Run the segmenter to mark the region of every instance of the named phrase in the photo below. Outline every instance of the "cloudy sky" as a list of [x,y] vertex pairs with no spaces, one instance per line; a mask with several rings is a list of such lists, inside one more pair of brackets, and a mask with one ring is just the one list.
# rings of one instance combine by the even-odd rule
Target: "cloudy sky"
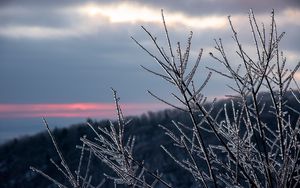
[[[251,7],[260,22],[270,23],[270,11],[274,8],[279,31],[287,32],[281,46],[291,66],[295,65],[300,59],[300,21],[300,1],[296,0],[221,0],[139,0],[133,1],[119,0],[86,1],[72,0],[1,0],[0,5],[0,125],[0,131],[4,133],[8,126],[40,122],[40,117],[70,119],[90,117],[100,119],[113,117],[114,112],[112,94],[109,87],[115,88],[119,93],[126,115],[138,114],[150,110],[154,111],[165,107],[146,93],[148,89],[168,98],[171,89],[159,79],[142,69],[140,65],[153,69],[158,68],[151,58],[130,39],[131,35],[150,49],[154,50],[153,46],[145,33],[140,26],[144,26],[157,36],[163,46],[165,43],[160,12],[163,8],[173,43],[179,41],[185,44],[189,31],[194,31],[191,54],[195,56],[201,47],[205,50],[198,76],[199,81],[207,75],[206,66],[217,66],[215,62],[209,57],[208,53],[214,50],[213,38],[223,38],[226,47],[229,51],[233,49],[233,44],[227,18],[229,14],[245,46],[251,48],[252,42],[249,38],[248,12]],[[228,90],[224,85],[228,82],[217,75],[213,75],[212,79],[203,93],[210,97],[216,96],[223,97]]]

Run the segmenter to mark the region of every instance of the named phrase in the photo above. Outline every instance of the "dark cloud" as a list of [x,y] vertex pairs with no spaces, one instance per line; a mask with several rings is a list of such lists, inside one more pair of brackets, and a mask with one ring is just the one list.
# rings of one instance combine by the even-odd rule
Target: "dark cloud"
[[184,1],[180,0],[150,0],[152,1],[144,0],[104,0],[92,1],[68,0],[55,1],[43,0],[27,0],[25,1],[1,1],[0,7],[1,6],[16,5],[20,7],[29,7],[45,9],[54,9],[60,7],[79,5],[83,3],[106,3],[129,2],[133,2],[144,5],[149,5],[153,7],[157,7],[159,9],[164,9],[172,11],[177,11],[182,12],[183,10],[186,14],[195,15],[220,14],[222,15],[242,13],[243,14],[251,8],[260,13],[265,13],[266,11],[270,11],[274,9],[279,11],[286,8],[300,8],[300,1],[296,0],[263,0],[265,1],[257,0],[228,0],[224,1],[212,0],[188,0]]
[[[88,102],[111,101],[110,86],[119,90],[124,101],[134,101],[153,100],[145,93],[148,88],[153,89],[165,95],[169,94],[169,88],[158,79],[142,70],[139,65],[143,65],[155,69],[159,69],[148,55],[144,52],[130,39],[131,35],[151,49],[155,50],[148,37],[140,28],[139,23],[104,25],[97,25],[94,32],[77,36],[66,37],[40,38],[9,38],[0,35],[0,87],[4,88],[0,94],[0,103],[74,102],[79,101]],[[157,7],[159,13],[159,8],[164,8],[167,17],[169,11],[183,12],[190,15],[206,15],[211,14],[224,15],[231,14],[235,17],[239,14],[246,15],[249,8],[253,8],[258,13],[264,13],[269,12],[271,8],[282,10],[288,7],[299,7],[298,1],[257,1],[239,1],[235,0],[227,1],[205,1],[191,0],[187,1],[175,0],[171,1],[161,0],[135,2]],[[17,6],[26,9],[30,13],[0,14],[0,28],[9,25],[20,25],[48,27],[63,30],[75,25],[78,18],[57,13],[57,9],[64,7],[79,5],[83,1],[51,1],[29,0],[25,1],[13,1],[1,4],[0,10],[8,9],[13,11]],[[222,37],[227,44],[232,41],[229,26],[222,30],[207,30],[195,31],[192,47],[195,54],[201,48],[205,48],[203,71],[206,65],[213,62],[208,56],[208,52],[213,49],[214,43],[212,39]],[[300,48],[297,42],[299,38],[298,31],[300,30],[299,26],[291,26],[284,28],[287,34],[282,47],[294,52],[299,52]],[[185,46],[186,40],[190,28],[170,28],[170,34],[174,42],[179,41]],[[166,44],[161,25],[145,23],[151,31],[158,35],[161,45]],[[243,28],[240,32],[243,39],[252,34],[244,31],[244,26],[237,22],[237,27]],[[213,95],[220,93],[219,87],[209,87],[207,93]],[[216,78],[212,85],[222,85],[221,80]],[[244,40],[246,45],[251,45],[252,41]],[[199,80],[204,78],[206,74],[200,74]],[[112,1],[97,1],[110,3]]]

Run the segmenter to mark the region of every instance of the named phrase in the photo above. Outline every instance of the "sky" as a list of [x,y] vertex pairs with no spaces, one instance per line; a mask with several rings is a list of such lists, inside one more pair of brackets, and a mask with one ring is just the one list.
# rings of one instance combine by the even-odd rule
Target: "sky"
[[[41,126],[41,116],[51,119],[54,125],[75,123],[89,117],[97,119],[115,118],[114,101],[110,87],[118,91],[125,115],[135,115],[166,108],[167,107],[146,93],[150,90],[162,97],[169,99],[173,89],[160,79],[142,69],[141,65],[156,70],[160,69],[153,60],[131,40],[131,35],[149,49],[155,51],[153,44],[140,26],[144,26],[155,35],[162,46],[166,44],[161,19],[161,8],[163,10],[173,44],[179,41],[184,45],[190,31],[194,33],[192,42],[191,61],[195,59],[200,48],[204,49],[203,56],[196,79],[201,83],[209,71],[204,67],[209,66],[218,67],[217,63],[209,56],[209,52],[214,52],[214,39],[222,38],[226,49],[230,52],[235,52],[227,17],[231,16],[232,20],[245,47],[251,50],[253,43],[250,39],[248,16],[249,9],[252,8],[259,22],[270,24],[270,12],[274,9],[278,28],[280,32],[287,32],[280,46],[291,67],[295,66],[300,59],[300,21],[300,0],[250,0],[137,0],[133,1],[123,0],[80,1],[76,0],[0,0],[0,136],[9,135],[8,131],[19,126],[23,126],[22,133],[30,132],[32,127]],[[215,97],[221,98],[230,91],[226,88],[227,80],[217,75],[213,74],[212,78],[203,93],[210,98]]]

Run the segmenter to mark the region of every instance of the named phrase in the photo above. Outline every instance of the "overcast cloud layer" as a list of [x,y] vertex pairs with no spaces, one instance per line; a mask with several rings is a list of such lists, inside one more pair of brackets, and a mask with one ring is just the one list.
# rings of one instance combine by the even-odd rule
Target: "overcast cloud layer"
[[[7,104],[92,103],[108,103],[113,101],[109,87],[112,87],[119,91],[122,101],[128,103],[147,103],[156,101],[145,92],[149,89],[163,96],[169,96],[170,88],[153,76],[141,69],[140,64],[154,69],[158,68],[150,57],[149,57],[129,38],[133,36],[147,47],[152,48],[150,40],[140,27],[142,25],[146,26],[150,31],[157,35],[162,44],[165,44],[162,27],[160,10],[164,9],[166,20],[174,43],[178,41],[184,42],[190,30],[194,31],[194,36],[192,48],[192,55],[196,56],[199,49],[204,47],[204,55],[199,76],[199,83],[207,74],[206,66],[219,66],[207,54],[213,50],[214,43],[212,39],[220,37],[224,39],[225,46],[229,52],[234,50],[228,23],[227,16],[230,15],[240,35],[245,47],[251,48],[252,43],[249,39],[248,12],[251,7],[261,22],[270,23],[270,11],[274,8],[279,31],[283,31],[287,33],[282,43],[282,47],[292,67],[300,60],[300,35],[300,2],[296,0],[283,1],[279,0],[228,0],[224,1],[212,0],[189,0],[117,1],[106,0],[100,1],[55,1],[28,0],[24,1],[0,1],[0,104]],[[204,93],[209,96],[224,96],[228,90],[225,85],[229,82],[214,74]]]

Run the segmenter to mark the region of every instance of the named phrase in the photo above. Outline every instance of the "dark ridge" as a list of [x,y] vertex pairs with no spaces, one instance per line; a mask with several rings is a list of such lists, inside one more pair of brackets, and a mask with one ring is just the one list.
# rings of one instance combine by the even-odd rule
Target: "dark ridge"
[[[191,124],[188,114],[177,110],[166,110],[155,113],[150,112],[139,117],[129,117],[131,122],[126,131],[126,136],[131,135],[136,136],[136,141],[134,155],[138,161],[144,161],[147,168],[154,171],[157,169],[163,174],[163,179],[171,183],[175,187],[195,187],[196,184],[190,174],[178,166],[159,146],[163,145],[173,153],[176,153],[176,156],[181,157],[178,149],[174,146],[170,139],[158,125],[159,124],[163,125],[171,129],[173,128],[172,120],[176,122],[180,122],[187,125]],[[54,165],[50,162],[50,158],[57,162],[60,161],[48,134],[45,131],[30,137],[26,137],[12,140],[0,146],[0,176],[1,188],[11,188],[16,187],[20,188],[39,187],[54,187],[50,181],[29,169],[29,166],[33,166],[44,171],[48,175],[68,185],[66,181],[57,170]],[[65,157],[68,164],[73,172],[76,170],[80,154],[80,150],[76,149],[76,145],[81,145],[80,138],[85,134],[88,138],[92,139],[96,136],[86,124],[82,123],[67,128],[55,129],[52,131]],[[111,171],[98,160],[93,157],[91,171],[93,175],[92,182],[101,182],[104,173],[113,175]],[[275,125],[276,119],[269,113],[272,102],[268,93],[262,93],[261,96],[265,104],[265,109],[263,115],[263,121],[268,123],[268,125]],[[219,109],[224,107],[225,103],[228,108],[228,112],[230,112],[231,106],[231,99],[224,99],[216,102],[213,114],[217,113]],[[300,106],[293,97],[291,93],[288,93],[285,99],[290,107],[300,110]],[[109,122],[105,120],[98,122],[88,119],[88,121],[95,126],[107,126]],[[292,122],[297,122],[299,115],[287,108],[290,114]],[[113,184],[109,179],[103,187],[111,187]],[[211,139],[209,133],[205,133],[205,139]],[[224,113],[220,113],[219,120],[224,119]],[[236,105],[238,100],[232,99]],[[216,140],[211,140],[208,142],[216,142]],[[211,105],[207,103],[207,108]]]

